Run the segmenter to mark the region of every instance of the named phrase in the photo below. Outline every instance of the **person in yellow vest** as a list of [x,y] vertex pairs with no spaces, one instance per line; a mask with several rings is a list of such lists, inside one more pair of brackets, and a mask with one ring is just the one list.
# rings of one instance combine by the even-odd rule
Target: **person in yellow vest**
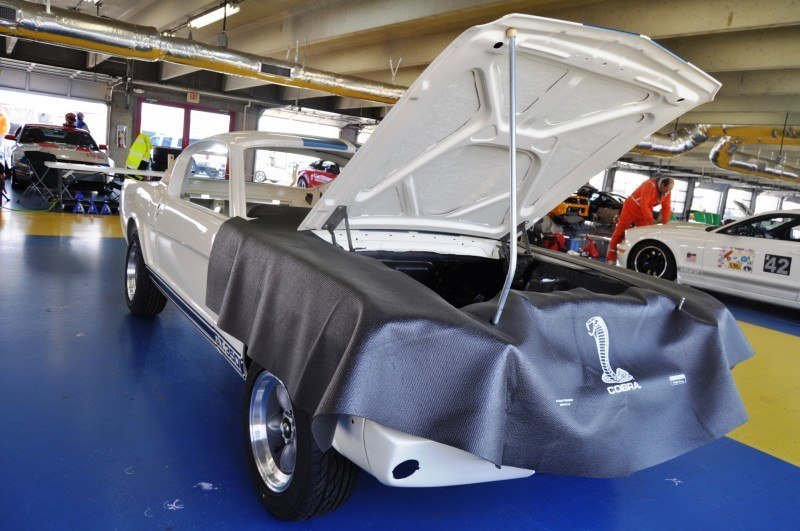
[[[141,132],[131,146],[126,161],[126,167],[133,169],[148,169],[150,164],[152,147],[151,139],[148,134]],[[136,176],[137,179],[141,180],[141,177]]]

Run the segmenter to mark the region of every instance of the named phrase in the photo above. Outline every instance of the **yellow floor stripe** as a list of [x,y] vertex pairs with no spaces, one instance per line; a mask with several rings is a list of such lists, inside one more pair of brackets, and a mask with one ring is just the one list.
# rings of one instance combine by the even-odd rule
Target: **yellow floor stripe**
[[731,438],[800,467],[800,384],[798,378],[800,371],[800,337],[741,322],[741,327],[756,353],[754,357],[742,363],[732,371],[750,418],[749,422],[729,434]]
[[92,237],[112,237],[121,238],[122,234],[119,215],[92,215],[64,213],[41,212],[28,212],[0,210],[0,237],[22,237],[26,235],[51,236]]

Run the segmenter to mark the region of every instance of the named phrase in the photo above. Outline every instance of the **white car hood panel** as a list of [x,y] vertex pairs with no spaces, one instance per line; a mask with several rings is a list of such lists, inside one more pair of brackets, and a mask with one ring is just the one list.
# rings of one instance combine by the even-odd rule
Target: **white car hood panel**
[[346,205],[351,227],[364,229],[413,230],[459,234],[498,239],[508,233],[509,160],[508,43],[505,34],[507,27],[517,28],[517,126],[518,212],[520,221],[537,219],[648,135],[699,104],[710,101],[721,85],[714,79],[643,36],[531,16],[510,15],[495,22],[471,28],[458,37],[416,80],[330,187],[299,229],[320,229],[337,206]]
[[680,233],[684,233],[694,231],[704,231],[712,225],[702,223],[692,222],[674,222],[674,221],[667,224],[660,224],[629,228],[626,232],[640,233],[641,232],[649,232],[654,230],[667,231],[674,231]]
[[59,162],[76,162],[99,165],[108,165],[109,161],[108,157],[104,152],[85,149],[78,149],[76,146],[49,142],[44,145],[40,144],[21,144],[18,148],[22,151],[41,151],[55,155]]

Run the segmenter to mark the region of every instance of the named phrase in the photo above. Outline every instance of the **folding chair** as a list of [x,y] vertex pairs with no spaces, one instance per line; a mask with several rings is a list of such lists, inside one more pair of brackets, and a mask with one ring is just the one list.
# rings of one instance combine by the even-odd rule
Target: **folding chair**
[[[22,192],[22,197],[33,191],[39,194],[44,201],[48,202],[57,201],[60,205],[65,197],[72,199],[75,198],[67,188],[74,182],[74,179],[59,184],[60,175],[58,170],[48,168],[44,162],[56,162],[57,158],[54,154],[38,151],[26,151],[24,156],[30,170],[31,184]],[[20,202],[21,197],[17,202]]]

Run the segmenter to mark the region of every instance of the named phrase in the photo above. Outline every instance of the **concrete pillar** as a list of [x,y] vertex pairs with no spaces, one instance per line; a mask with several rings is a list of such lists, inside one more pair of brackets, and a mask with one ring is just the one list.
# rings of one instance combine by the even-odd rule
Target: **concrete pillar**
[[258,129],[258,122],[265,108],[263,106],[256,104],[245,104],[241,114],[241,119],[240,121],[237,115],[237,124],[241,121],[241,127],[239,130],[246,131],[254,131]]
[[339,130],[339,138],[351,142],[357,142],[358,135],[360,128],[358,125],[350,124],[343,127]]
[[[110,102],[109,125],[108,142],[110,158],[115,161],[116,167],[124,167],[130,145],[136,139],[133,137],[134,131],[134,116],[135,106],[131,98],[131,105],[126,106],[126,94],[122,91],[114,91]],[[122,134],[123,138],[118,139],[118,126],[126,128]],[[124,145],[120,145],[121,140]]]
[[728,192],[729,191],[731,187],[730,186],[726,186],[721,197],[720,204],[717,213],[722,217],[724,214],[725,208],[726,208]]
[[617,171],[617,167],[610,167],[605,170],[605,173],[602,187],[602,191],[607,191],[609,192],[613,190],[614,180],[615,175]]
[[688,179],[688,183],[685,201],[683,215],[684,220],[688,221],[694,196],[694,190],[698,183],[697,179],[692,179]]

